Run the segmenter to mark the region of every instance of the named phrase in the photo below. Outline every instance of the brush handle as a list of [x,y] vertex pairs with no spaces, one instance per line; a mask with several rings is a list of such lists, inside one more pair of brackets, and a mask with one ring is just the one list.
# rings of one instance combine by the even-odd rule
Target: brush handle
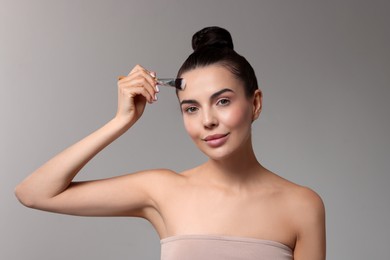
[[[158,78],[160,79],[156,79],[158,85],[174,87],[180,90],[183,90],[184,88],[184,82],[182,78]],[[124,76],[118,76],[118,81],[126,77]]]

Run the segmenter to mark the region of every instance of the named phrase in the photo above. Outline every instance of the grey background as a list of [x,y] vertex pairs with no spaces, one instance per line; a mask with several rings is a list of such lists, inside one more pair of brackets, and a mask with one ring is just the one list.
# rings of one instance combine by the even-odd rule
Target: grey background
[[[0,111],[1,115],[0,236],[0,259],[159,259],[159,239],[148,222],[138,219],[116,218],[88,218],[58,215],[27,209],[19,204],[12,193],[15,185],[52,156],[96,129],[112,118],[116,109],[116,77],[127,73],[137,63],[157,72],[162,77],[174,75],[191,50],[190,41],[192,34],[205,26],[218,25],[230,30],[238,52],[244,55],[254,67],[264,94],[264,108],[260,119],[254,124],[253,131],[256,154],[264,165],[287,179],[312,188],[320,194],[326,204],[328,259],[387,259],[390,236],[389,176],[390,146],[389,100],[390,96],[390,1],[270,1],[39,1],[0,0]],[[95,179],[156,167],[164,167],[179,171],[196,165],[206,160],[188,138],[183,127],[176,98],[172,90],[163,89],[156,104],[150,105],[137,125],[101,153],[83,170],[78,179]]]

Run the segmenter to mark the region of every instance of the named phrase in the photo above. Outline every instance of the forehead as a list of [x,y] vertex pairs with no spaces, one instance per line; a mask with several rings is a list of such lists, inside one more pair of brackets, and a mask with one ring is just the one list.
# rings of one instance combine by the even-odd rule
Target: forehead
[[185,80],[186,86],[184,90],[178,92],[178,96],[180,100],[190,98],[197,98],[208,97],[212,94],[224,88],[228,88],[232,89],[236,93],[244,93],[243,83],[238,79],[226,68],[221,65],[211,65],[204,67],[198,68],[188,71],[180,76]]

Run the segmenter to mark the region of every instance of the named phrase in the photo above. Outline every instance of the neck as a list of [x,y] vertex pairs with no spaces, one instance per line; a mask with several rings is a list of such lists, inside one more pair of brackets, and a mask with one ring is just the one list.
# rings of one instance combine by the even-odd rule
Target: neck
[[208,168],[206,172],[208,172],[211,176],[210,177],[217,182],[227,184],[231,187],[237,186],[241,186],[245,184],[250,183],[253,179],[258,177],[260,171],[265,170],[257,160],[252,147],[251,140],[248,140],[248,144],[244,146],[233,154],[225,158],[219,159],[214,159],[210,158],[208,162],[204,166]]

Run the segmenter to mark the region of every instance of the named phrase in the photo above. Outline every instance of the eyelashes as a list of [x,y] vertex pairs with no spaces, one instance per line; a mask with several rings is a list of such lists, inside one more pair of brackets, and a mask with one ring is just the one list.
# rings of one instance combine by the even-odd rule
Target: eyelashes
[[[190,105],[183,108],[183,112],[187,113],[188,114],[192,114],[196,113],[199,109],[200,108],[196,105]],[[231,104],[231,100],[227,98],[221,98],[217,100],[216,105],[217,106],[221,107],[225,107]]]
[[186,113],[191,114],[195,113],[198,109],[198,108],[194,106],[190,106],[184,109],[185,114]]
[[217,101],[217,105],[224,106],[226,106],[230,104],[230,100],[227,98],[222,98]]

